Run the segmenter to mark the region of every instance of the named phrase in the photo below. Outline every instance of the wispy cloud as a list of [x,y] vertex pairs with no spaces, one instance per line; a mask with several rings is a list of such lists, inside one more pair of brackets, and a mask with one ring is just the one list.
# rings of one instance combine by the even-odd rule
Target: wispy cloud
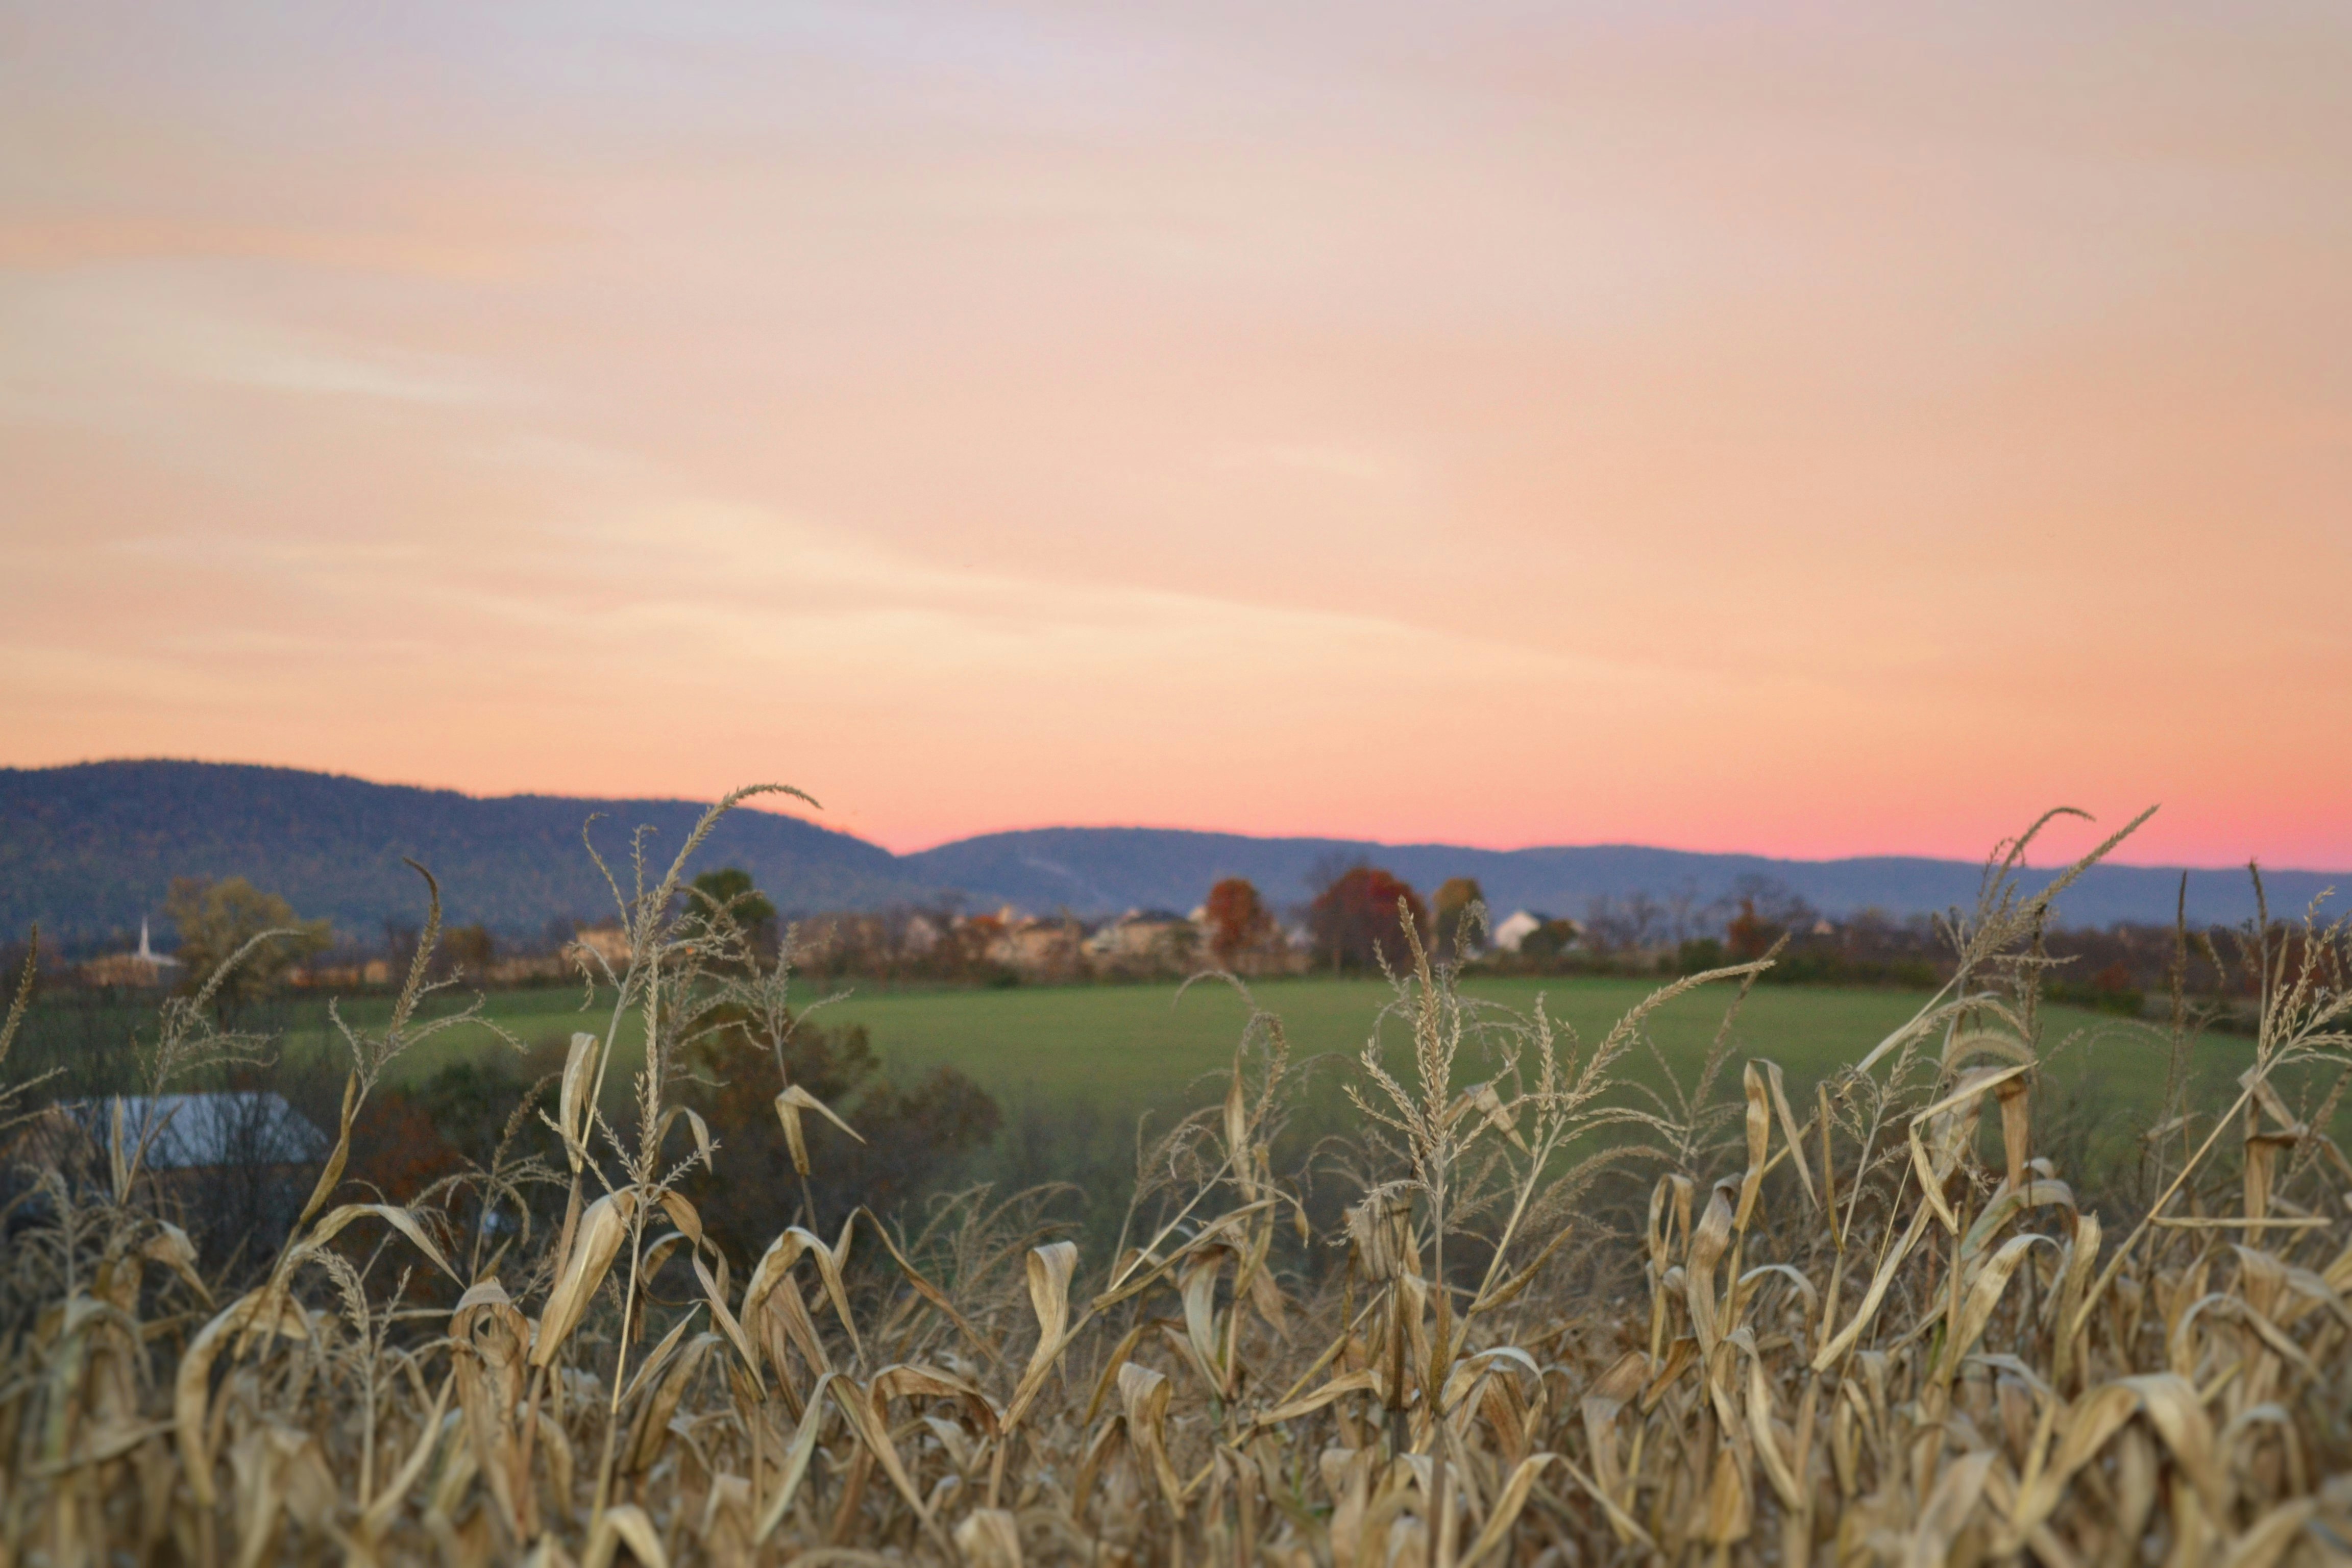
[[192,384],[250,389],[295,396],[355,397],[434,405],[463,405],[512,399],[518,392],[510,381],[467,359],[322,331],[305,331],[262,316],[237,314],[166,279],[118,274],[0,276],[0,409],[30,417]]

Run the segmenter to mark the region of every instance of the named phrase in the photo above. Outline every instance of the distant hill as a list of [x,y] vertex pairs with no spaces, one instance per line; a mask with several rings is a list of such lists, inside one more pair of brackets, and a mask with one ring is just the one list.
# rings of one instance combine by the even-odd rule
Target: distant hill
[[[1664,900],[1686,891],[1698,905],[1731,893],[1745,876],[1769,878],[1832,916],[1874,907],[1900,915],[1974,904],[1983,870],[1977,863],[1907,857],[1876,857],[1816,861],[1612,846],[1487,850],[1440,845],[1389,845],[1340,839],[1276,838],[1146,828],[1048,828],[975,837],[902,858],[925,880],[965,889],[981,903],[1008,902],[1031,910],[1191,909],[1221,876],[1246,876],[1270,901],[1284,906],[1305,900],[1317,870],[1362,858],[1384,867],[1426,892],[1454,875],[1476,878],[1497,918],[1517,908],[1575,917],[1596,897],[1646,893]],[[2170,922],[2182,872],[2178,868],[2100,866],[2063,895],[2060,912],[2068,924],[2104,926],[2120,921]],[[2245,871],[2190,870],[2187,902],[2192,923],[2232,923],[2252,916],[2254,900]],[[2273,911],[2294,914],[2326,887],[2339,887],[2352,899],[2352,876],[2264,870]],[[2038,889],[2056,874],[2053,868],[2026,875],[2024,885]]]
[[[389,917],[416,922],[424,910],[423,886],[401,858],[416,858],[439,879],[451,922],[480,922],[507,934],[538,936],[552,917],[601,918],[614,911],[610,895],[582,844],[582,826],[593,813],[605,814],[593,831],[601,851],[625,879],[629,832],[641,824],[656,829],[651,847],[665,866],[704,807],[677,800],[592,800],[535,795],[485,798],[283,768],[142,760],[0,772],[0,940],[17,940],[34,920],[59,943],[88,943],[136,929],[142,917],[158,918],[172,878],[241,876],[288,899],[304,917],[328,916],[344,934],[374,940]],[[698,853],[698,865],[742,865],[787,912],[872,906],[935,896],[884,848],[775,812],[732,812]]]
[[[678,800],[601,800],[537,795],[484,798],[289,769],[142,760],[0,772],[0,941],[15,940],[37,919],[53,941],[80,946],[113,941],[159,914],[172,878],[241,875],[353,937],[374,940],[388,918],[414,921],[422,910],[421,890],[402,856],[427,864],[441,880],[450,920],[535,937],[554,919],[603,917],[611,900],[580,843],[582,823],[597,813],[596,840],[617,867],[633,826],[653,826],[657,853],[681,842],[702,806]],[[901,858],[858,838],[774,812],[735,812],[698,856],[698,866],[742,865],[787,914],[943,901],[1097,915],[1137,908],[1192,909],[1221,876],[1245,875],[1278,907],[1303,901],[1313,872],[1362,858],[1383,865],[1426,891],[1452,875],[1477,877],[1497,915],[1517,908],[1579,916],[1594,897],[1686,893],[1700,905],[1730,892],[1744,875],[1771,878],[1832,916],[1872,906],[1904,914],[1973,902],[1980,869],[1972,863],[1906,857],[1804,861],[1612,846],[1496,850],[1317,838],[1271,838],[1150,828],[1052,828],[982,836]],[[2098,868],[2063,900],[2061,915],[2074,924],[2170,920],[2179,872],[2160,868]],[[2200,923],[2232,923],[2252,912],[2243,871],[2190,872],[2189,913]],[[2336,878],[2290,870],[2266,873],[2273,910],[2293,912]]]

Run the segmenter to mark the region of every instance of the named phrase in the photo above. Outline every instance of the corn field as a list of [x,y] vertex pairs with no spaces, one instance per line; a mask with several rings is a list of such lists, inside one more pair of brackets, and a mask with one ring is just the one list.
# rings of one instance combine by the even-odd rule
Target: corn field
[[[2340,924],[2258,922],[2239,955],[2262,1004],[2242,1078],[2212,1102],[2186,1088],[2187,1005],[2176,1005],[2164,1116],[2138,1139],[2147,1194],[2126,1214],[2071,1187],[2035,1141],[2040,936],[2057,890],[2019,891],[2026,835],[1995,857],[1976,910],[1951,918],[1955,980],[1809,1095],[1731,1048],[1738,1002],[1769,959],[1667,985],[1598,1041],[1471,1002],[1418,945],[1348,1083],[1357,1135],[1315,1157],[1354,1201],[1317,1212],[1275,1152],[1300,1078],[1276,1016],[1252,1018],[1225,1092],[1142,1149],[1127,1233],[1095,1258],[1054,1232],[1041,1197],[966,1193],[918,1215],[819,1216],[786,1190],[765,1252],[730,1263],[679,1184],[730,1156],[676,1093],[691,1043],[724,1027],[781,1048],[800,1017],[787,962],[751,962],[729,910],[680,894],[697,833],[665,870],[638,843],[610,877],[634,956],[593,979],[597,1026],[574,1035],[561,1077],[515,1112],[559,1135],[562,1162],[497,1160],[404,1204],[362,1200],[343,1181],[352,1121],[398,1055],[469,1012],[420,1021],[439,905],[388,1026],[344,1032],[352,1060],[335,1151],[256,1285],[234,1294],[199,1273],[184,1215],[120,1116],[79,1153],[27,1172],[0,1270],[0,1564],[588,1563],[1068,1563],[1289,1568],[1562,1568],[1601,1563],[2228,1564],[2352,1563],[2352,1168],[2329,1135],[2352,1057],[2352,946]],[[1722,1042],[1688,1086],[1632,1075],[1650,1009],[1699,985],[1725,998]],[[143,1055],[155,1090],[267,1044],[212,1027],[203,995],[167,1004]],[[780,1080],[774,1104],[799,1172],[855,1128],[803,1088]],[[611,1070],[625,1018],[648,1043],[632,1084]],[[27,1115],[40,1086],[0,1079],[0,1119]]]

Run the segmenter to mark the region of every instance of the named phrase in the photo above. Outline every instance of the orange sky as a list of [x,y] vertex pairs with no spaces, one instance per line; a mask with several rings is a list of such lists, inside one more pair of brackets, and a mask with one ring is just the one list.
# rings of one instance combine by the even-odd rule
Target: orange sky
[[837,825],[903,849],[997,826],[1120,822],[1508,844],[1623,840],[1789,854],[1976,853],[2046,805],[2165,809],[2127,858],[2352,867],[2352,13],[2338,5],[900,5],[292,7],[282,16],[88,5],[0,7],[0,763],[156,754],[274,762],[475,790],[705,795],[752,778],[800,783]]

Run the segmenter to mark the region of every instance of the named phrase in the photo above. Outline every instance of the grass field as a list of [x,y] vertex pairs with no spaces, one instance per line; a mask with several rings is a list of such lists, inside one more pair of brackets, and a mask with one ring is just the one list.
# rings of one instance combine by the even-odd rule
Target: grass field
[[[1228,1069],[1249,1005],[1223,984],[1073,987],[855,989],[814,1015],[826,1026],[864,1025],[887,1070],[903,1082],[943,1064],[966,1072],[1010,1109],[1065,1110],[1081,1105],[1121,1120],[1148,1110],[1175,1115],[1222,1091],[1213,1079]],[[1900,990],[1758,986],[1732,1025],[1733,1076],[1717,1090],[1737,1096],[1737,1062],[1752,1055],[1782,1066],[1792,1094],[1809,1098],[1813,1081],[1858,1058],[1923,1005],[1923,994]],[[2162,1094],[2165,1045],[2150,1028],[2082,1009],[2049,1006],[2042,1014],[2046,1096],[2078,1115],[2140,1127]],[[1332,1103],[1390,995],[1382,982],[1311,978],[1264,982],[1253,992],[1258,1006],[1280,1017],[1296,1061],[1324,1055],[1311,1100]],[[1601,978],[1474,979],[1465,990],[1480,1000],[1528,1014],[1540,998],[1549,1016],[1591,1044],[1655,988],[1649,980]],[[1687,1079],[1704,1058],[1735,991],[1719,984],[1677,998],[1650,1016],[1646,1030],[1664,1060]],[[583,1013],[579,991],[551,989],[491,994],[488,1012],[526,1042],[557,1039],[606,1021],[610,998]],[[2201,1088],[2219,1093],[2251,1058],[2250,1041],[2210,1035],[2199,1040],[2192,1058]],[[414,1079],[467,1052],[503,1049],[481,1030],[449,1034],[401,1064]],[[1631,1075],[1656,1081],[1657,1065],[1636,1058]],[[318,1038],[310,1026],[294,1027],[289,1044]],[[1475,1058],[1464,1067],[1470,1082],[1489,1070]],[[1402,1032],[1391,1020],[1383,1037],[1401,1041]]]
[[[1183,1110],[1216,1089],[1209,1080],[1228,1068],[1249,1005],[1225,984],[1149,984],[993,989],[854,987],[811,1016],[826,1026],[865,1026],[888,1073],[904,1082],[942,1064],[961,1069],[1007,1105],[1090,1106],[1106,1112]],[[1793,1095],[1859,1057],[1922,1005],[1922,994],[1889,989],[1758,986],[1732,1025],[1733,1063],[1753,1055],[1780,1063]],[[2161,1094],[2165,1047],[2152,1028],[2074,1007],[2044,1006],[2042,1046],[2051,1092],[2081,1096],[2137,1118]],[[1319,977],[1264,982],[1253,989],[1257,1006],[1280,1017],[1296,1062],[1320,1056],[1315,1099],[1331,1098],[1376,1026],[1392,1042],[1402,1037],[1394,1020],[1380,1024],[1390,994],[1383,982]],[[1474,978],[1464,990],[1481,1001],[1528,1015],[1541,1000],[1549,1016],[1591,1044],[1656,987],[1648,979]],[[528,1045],[560,1042],[576,1029],[600,1029],[610,1017],[610,992],[584,1009],[580,990],[559,987],[489,993],[485,1012]],[[1679,997],[1650,1016],[1645,1029],[1663,1058],[1681,1074],[1696,1070],[1735,993],[1721,984]],[[400,1060],[398,1076],[415,1082],[467,1056],[505,1049],[487,1029],[459,1029],[441,1036]],[[266,1021],[291,1051],[311,1050],[331,1043],[323,1000],[299,997],[279,1004]],[[2219,1090],[2250,1060],[2251,1042],[2236,1036],[2200,1037],[2192,1057],[2202,1087]],[[377,996],[342,1003],[344,1016],[362,1027],[379,1023],[388,1005]],[[94,1026],[119,1031],[151,1023],[151,1010],[124,1008]],[[625,1020],[618,1067],[634,1068],[638,1052],[633,1018]],[[1656,1065],[1636,1058],[1633,1076],[1657,1079]],[[1486,1062],[1465,1062],[1469,1082],[1486,1075]]]
[[[952,1063],[1003,1094],[1140,1104],[1194,1098],[1181,1092],[1197,1079],[1226,1069],[1248,1009],[1243,998],[1226,987],[1198,985],[1179,996],[1174,986],[852,996],[819,1016],[866,1026],[885,1060],[911,1069]],[[1904,992],[1790,987],[1753,991],[1733,1026],[1734,1050],[1780,1061],[1795,1088],[1852,1061],[1915,1012],[1924,998]],[[1309,978],[1256,987],[1257,1005],[1280,1017],[1296,1058],[1331,1053],[1335,1073],[1357,1058],[1390,994],[1379,983]],[[1466,992],[1500,1006],[1531,1014],[1540,996],[1547,1014],[1591,1044],[1655,988],[1647,980],[1589,979],[1542,982],[1515,979],[1472,982]],[[1735,991],[1721,985],[1677,998],[1650,1018],[1647,1032],[1677,1068],[1696,1068],[1715,1037]],[[2052,1033],[2097,1034],[2102,1055],[2143,1047],[2112,1019],[2074,1010],[2053,1010]],[[1402,1029],[1391,1020],[1382,1036],[1402,1049]],[[1473,1062],[1465,1070],[1484,1077],[1484,1064]]]

